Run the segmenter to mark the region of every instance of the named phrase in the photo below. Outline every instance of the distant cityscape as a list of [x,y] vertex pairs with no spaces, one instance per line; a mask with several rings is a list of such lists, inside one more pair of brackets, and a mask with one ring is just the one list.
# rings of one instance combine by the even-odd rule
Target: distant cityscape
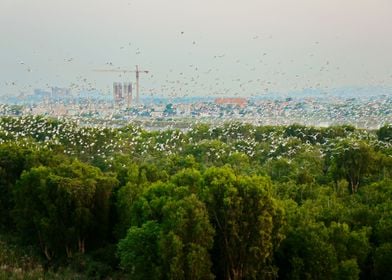
[[369,89],[359,89],[353,94],[354,89],[326,94],[312,90],[288,96],[276,94],[263,95],[256,97],[186,97],[168,98],[153,96],[141,96],[140,101],[132,96],[132,83],[113,83],[113,95],[96,92],[83,92],[73,93],[69,88],[53,87],[47,90],[35,89],[32,94],[5,98],[1,99],[0,115],[42,115],[58,117],[83,118],[86,122],[90,120],[111,122],[116,121],[125,123],[132,120],[138,120],[144,122],[184,121],[201,120],[213,122],[223,122],[235,120],[261,125],[287,125],[295,123],[316,126],[326,126],[347,124],[362,128],[376,129],[385,124],[392,123],[392,96],[386,88],[376,91]]

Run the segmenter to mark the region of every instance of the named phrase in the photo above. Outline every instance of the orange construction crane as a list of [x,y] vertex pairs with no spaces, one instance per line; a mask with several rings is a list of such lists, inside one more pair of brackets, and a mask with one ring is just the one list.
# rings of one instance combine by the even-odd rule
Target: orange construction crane
[[136,73],[136,104],[139,104],[140,100],[139,99],[139,77],[140,73],[149,73],[149,71],[145,70],[139,70],[139,68],[137,64],[136,66],[136,70],[134,71],[130,70],[112,69],[95,69],[92,71],[99,72],[111,72],[130,73]]

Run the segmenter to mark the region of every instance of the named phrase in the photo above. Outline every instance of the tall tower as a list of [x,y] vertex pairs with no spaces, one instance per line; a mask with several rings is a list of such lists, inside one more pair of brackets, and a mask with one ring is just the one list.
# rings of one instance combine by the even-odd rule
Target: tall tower
[[132,83],[124,83],[123,86],[123,92],[124,96],[127,100],[127,108],[130,108],[132,103]]
[[119,105],[123,99],[122,88],[122,84],[117,82],[114,82],[113,85],[113,98],[116,105]]

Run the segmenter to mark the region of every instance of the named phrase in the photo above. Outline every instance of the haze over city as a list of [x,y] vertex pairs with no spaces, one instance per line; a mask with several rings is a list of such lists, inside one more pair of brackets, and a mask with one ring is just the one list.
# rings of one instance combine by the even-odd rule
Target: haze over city
[[380,87],[391,89],[392,81],[392,2],[388,0],[367,1],[363,0],[340,1],[336,0],[261,1],[203,0],[196,1],[118,0],[109,1],[95,0],[76,1],[30,0],[2,0],[0,4],[0,62],[0,95],[31,94],[35,88],[66,87],[73,91],[92,90],[111,94],[113,82],[135,82],[134,74],[93,72],[94,69],[134,69],[136,64],[150,73],[141,76],[141,94],[167,97],[176,96],[257,96],[272,92],[296,92],[312,88],[328,93],[332,89],[344,87]]

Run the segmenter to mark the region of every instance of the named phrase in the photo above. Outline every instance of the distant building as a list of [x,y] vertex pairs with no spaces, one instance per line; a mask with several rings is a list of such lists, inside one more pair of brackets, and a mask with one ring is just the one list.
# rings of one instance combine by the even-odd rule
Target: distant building
[[123,83],[123,93],[125,99],[126,97],[127,104],[128,109],[132,104],[132,83]]
[[113,99],[116,105],[121,105],[125,103],[126,102],[128,107],[131,105],[132,101],[132,83],[128,83],[114,82],[113,85]]
[[122,85],[122,83],[115,82],[114,84],[113,82],[113,97],[115,104],[119,104],[123,102]]
[[215,104],[220,105],[227,105],[238,106],[242,108],[247,106],[247,100],[244,98],[216,98],[215,100]]

